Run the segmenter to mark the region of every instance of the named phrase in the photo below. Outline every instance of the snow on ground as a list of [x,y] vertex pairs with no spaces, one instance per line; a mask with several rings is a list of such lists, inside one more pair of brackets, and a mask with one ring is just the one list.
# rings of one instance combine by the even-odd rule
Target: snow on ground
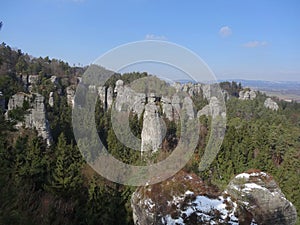
[[[216,210],[220,214],[218,222],[225,222],[225,218],[229,218],[229,223],[233,225],[238,225],[238,219],[234,215],[237,205],[237,204],[232,201],[230,197],[223,198],[225,197],[221,196],[215,199],[212,199],[206,196],[196,196],[194,200],[190,202],[186,201],[184,209],[180,209],[179,201],[182,202],[186,199],[184,197],[195,194],[191,191],[186,191],[184,195],[185,196],[173,197],[172,204],[176,205],[179,212],[179,218],[172,218],[169,214],[162,218],[163,223],[169,225],[184,225],[184,219],[190,216],[195,212],[198,218],[203,222],[208,222],[213,225],[213,224],[217,224],[216,220]],[[232,209],[228,209],[228,203],[232,205]]]

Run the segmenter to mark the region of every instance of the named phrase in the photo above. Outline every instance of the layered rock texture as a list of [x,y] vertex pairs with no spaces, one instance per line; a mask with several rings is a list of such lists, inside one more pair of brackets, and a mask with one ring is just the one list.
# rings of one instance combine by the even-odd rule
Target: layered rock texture
[[265,107],[274,111],[278,111],[279,107],[277,103],[270,98],[267,98],[264,103],[264,105]]
[[291,225],[295,224],[297,216],[294,206],[286,199],[273,179],[264,172],[244,173],[237,176],[232,180],[225,191],[220,193],[216,187],[204,183],[198,176],[181,171],[171,178],[161,183],[143,187],[139,187],[132,196],[131,203],[135,225],[161,225],[165,224],[172,225],[222,224],[263,225]]
[[36,129],[38,133],[39,136],[46,140],[48,145],[50,145],[52,139],[49,126],[48,121],[46,117],[46,112],[44,102],[44,97],[41,95],[37,93],[28,94],[24,93],[17,93],[11,97],[8,103],[8,110],[7,114],[10,110],[16,109],[17,107],[22,108],[24,107],[25,101],[28,105],[27,114],[25,114],[25,118],[23,122],[19,122],[16,126],[19,127],[24,126],[27,128]]

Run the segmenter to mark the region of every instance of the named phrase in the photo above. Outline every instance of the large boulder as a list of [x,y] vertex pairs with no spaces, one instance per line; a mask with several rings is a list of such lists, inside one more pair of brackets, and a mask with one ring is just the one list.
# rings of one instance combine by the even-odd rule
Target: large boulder
[[279,108],[278,104],[270,98],[267,98],[264,103],[264,105],[265,107],[274,111],[277,111]]
[[237,175],[229,184],[225,191],[220,193],[216,187],[205,183],[196,174],[180,171],[174,176],[160,183],[148,186],[139,187],[132,195],[131,203],[133,211],[133,216],[135,225],[160,225],[164,224],[173,225],[223,224],[240,225],[293,225],[296,223],[297,215],[295,207],[287,200],[274,180],[271,176],[263,172],[258,171],[251,171]]
[[235,177],[229,184],[226,191],[230,195],[237,200],[238,205],[243,208],[251,214],[256,222],[260,225],[292,225],[296,223],[297,213],[295,208],[292,203],[287,200],[284,195],[281,191],[279,187],[271,176],[266,173],[258,171],[252,171],[240,174]]
[[163,182],[149,186],[139,187],[132,196],[131,202],[133,213],[134,223],[137,225],[161,225],[165,224],[174,225],[178,224],[182,225],[219,224],[238,224],[238,218],[234,215],[237,208],[236,204],[229,195],[219,193],[215,187],[206,185],[196,174],[189,174],[183,171],[181,171],[174,176]]

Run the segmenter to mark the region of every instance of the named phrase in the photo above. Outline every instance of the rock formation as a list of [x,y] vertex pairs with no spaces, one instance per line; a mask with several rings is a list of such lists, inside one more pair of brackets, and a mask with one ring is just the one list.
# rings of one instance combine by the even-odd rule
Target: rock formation
[[128,86],[124,85],[122,80],[118,80],[116,83],[115,91],[114,91],[116,95],[115,105],[115,109],[118,111],[132,111],[138,115],[138,117],[140,117],[144,110],[146,99],[146,94],[144,93],[140,93],[136,92]]
[[145,106],[145,110],[143,120],[143,127],[141,135],[142,142],[141,143],[141,151],[142,153],[146,151],[155,152],[161,147],[162,142],[165,135],[166,129],[160,115],[158,111],[158,107],[155,103],[153,99],[149,101],[149,103]]
[[67,87],[66,90],[67,99],[68,105],[72,107],[74,106],[74,102],[75,94],[76,87],[72,85],[72,86]]
[[29,105],[28,114],[25,114],[25,118],[24,122],[20,122],[15,126],[19,127],[24,126],[27,128],[36,129],[39,136],[46,140],[48,145],[50,145],[52,140],[51,133],[50,135],[50,130],[47,118],[46,117],[46,112],[44,102],[44,97],[41,95],[37,93],[28,94],[24,93],[17,93],[11,97],[8,103],[8,112],[18,107],[22,108],[24,106],[24,102],[27,101]]
[[195,114],[193,102],[191,98],[189,97],[185,97],[183,101],[182,111],[183,109],[183,111],[186,115],[188,119],[193,119],[195,118]]
[[151,225],[174,224],[187,225],[214,224],[271,225],[294,225],[297,218],[297,214],[294,206],[285,198],[280,189],[271,176],[262,172],[249,172],[237,175],[229,184],[227,188],[224,192],[220,193],[216,187],[206,184],[196,175],[181,171],[174,176],[163,182],[149,186],[140,187],[132,194],[131,204],[133,211],[133,216],[135,225]]
[[49,97],[48,104],[51,106],[49,107],[53,107],[54,103],[54,95],[53,97],[54,93],[52,92],[49,93]]
[[248,90],[246,89],[239,92],[239,99],[244,100],[252,100],[256,98],[256,92],[252,90]]
[[292,203],[287,200],[281,191],[279,187],[271,176],[263,172],[257,171],[253,172],[249,172],[240,174],[235,177],[229,184],[227,188],[227,193],[236,199],[239,206],[248,211],[253,217],[256,222],[260,225],[291,225],[295,224],[297,217],[297,213],[295,208]]
[[270,98],[267,98],[264,103],[264,105],[265,107],[274,111],[278,111],[279,107],[277,103]]
[[174,119],[174,116],[172,104],[171,100],[167,97],[163,97],[162,96],[161,101],[162,106],[163,114],[165,114],[166,118],[171,121]]
[[181,171],[173,177],[161,183],[138,188],[132,195],[131,204],[133,211],[133,217],[135,225],[153,225],[178,224],[182,225],[213,224],[238,224],[238,218],[234,215],[237,209],[237,205],[228,195],[219,193],[215,187],[207,186],[199,177],[194,174],[191,174]]

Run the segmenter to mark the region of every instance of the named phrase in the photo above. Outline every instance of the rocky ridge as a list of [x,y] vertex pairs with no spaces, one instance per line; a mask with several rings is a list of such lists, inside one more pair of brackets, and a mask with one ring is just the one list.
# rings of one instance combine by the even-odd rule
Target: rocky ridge
[[28,104],[27,114],[25,114],[25,118],[23,122],[16,123],[16,127],[20,127],[23,126],[27,128],[36,129],[39,136],[46,140],[48,145],[50,145],[52,140],[48,121],[46,117],[46,111],[44,101],[44,97],[41,95],[37,93],[32,93],[28,94],[20,92],[16,94],[11,97],[8,103],[8,109],[6,115],[7,117],[9,112],[10,111],[17,108],[18,107],[22,109],[26,101]]

